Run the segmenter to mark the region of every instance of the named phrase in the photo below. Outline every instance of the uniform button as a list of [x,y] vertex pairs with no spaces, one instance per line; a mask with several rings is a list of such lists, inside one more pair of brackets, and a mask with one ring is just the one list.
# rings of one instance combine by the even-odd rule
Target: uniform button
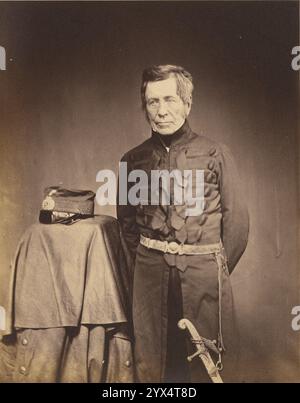
[[19,368],[19,370],[21,374],[25,374],[26,372],[26,367],[22,366]]
[[22,345],[26,346],[27,344],[28,346],[28,340],[25,338],[23,338],[22,341]]
[[126,368],[127,367],[130,367],[131,365],[131,361],[127,360],[125,363]]

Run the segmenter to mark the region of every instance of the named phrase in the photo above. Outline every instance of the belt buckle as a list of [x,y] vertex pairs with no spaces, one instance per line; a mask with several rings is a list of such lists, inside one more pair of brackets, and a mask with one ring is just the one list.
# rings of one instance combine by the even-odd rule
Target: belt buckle
[[171,254],[175,254],[179,253],[180,249],[180,247],[181,245],[176,242],[173,241],[173,242],[168,243],[167,248],[167,252]]

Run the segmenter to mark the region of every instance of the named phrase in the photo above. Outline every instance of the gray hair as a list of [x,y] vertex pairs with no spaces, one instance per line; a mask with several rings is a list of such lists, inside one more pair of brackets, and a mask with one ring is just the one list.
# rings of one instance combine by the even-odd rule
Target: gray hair
[[184,104],[192,102],[193,81],[192,76],[187,70],[180,66],[172,65],[157,65],[146,68],[143,72],[142,77],[141,93],[142,106],[145,111],[146,105],[145,93],[148,82],[152,82],[164,80],[174,76],[177,84],[177,93],[180,97]]

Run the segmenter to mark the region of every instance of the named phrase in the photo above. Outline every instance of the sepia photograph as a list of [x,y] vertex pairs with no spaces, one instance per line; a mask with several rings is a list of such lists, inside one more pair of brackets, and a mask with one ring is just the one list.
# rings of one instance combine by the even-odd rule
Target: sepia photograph
[[[166,1],[0,1],[0,203],[2,211],[0,229],[0,383],[101,383],[102,398],[173,397],[200,397],[198,383],[300,383],[300,203],[299,72],[300,68],[299,1]],[[164,384],[167,389],[138,388],[137,384]]]

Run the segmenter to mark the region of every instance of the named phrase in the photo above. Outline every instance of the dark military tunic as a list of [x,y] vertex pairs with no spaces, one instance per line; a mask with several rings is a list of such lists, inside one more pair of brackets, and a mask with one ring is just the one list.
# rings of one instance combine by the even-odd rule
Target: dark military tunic
[[[220,333],[226,351],[225,356],[230,357],[230,352],[236,351],[233,328],[234,321],[232,296],[229,275],[237,264],[246,247],[248,235],[248,215],[242,195],[236,167],[231,154],[228,148],[192,131],[187,121],[176,133],[168,151],[158,133],[153,132],[152,137],[123,156],[122,161],[127,162],[129,172],[136,169],[145,170],[150,178],[151,170],[193,170],[192,187],[194,192],[196,185],[196,170],[204,170],[204,212],[196,216],[186,215],[186,211],[189,206],[186,202],[175,206],[173,186],[170,190],[170,205],[159,204],[155,205],[141,203],[137,206],[127,205],[118,205],[118,216],[122,231],[134,262],[133,297],[133,321],[135,337],[135,350],[136,368],[138,380],[144,382],[160,382],[165,380],[166,370],[167,340],[174,338],[179,342],[178,333],[170,334],[168,303],[170,273],[172,278],[175,268],[181,284],[182,315],[192,321],[201,335],[212,340],[220,338]],[[222,254],[223,264],[221,269],[214,254],[200,255],[179,255],[166,253],[146,248],[139,243],[140,234],[153,239],[184,244],[210,245],[222,241],[225,249]],[[203,379],[203,365],[195,359],[190,366],[190,379],[196,382]],[[152,189],[148,185],[148,196],[150,201]],[[189,343],[188,350],[193,347]]]

